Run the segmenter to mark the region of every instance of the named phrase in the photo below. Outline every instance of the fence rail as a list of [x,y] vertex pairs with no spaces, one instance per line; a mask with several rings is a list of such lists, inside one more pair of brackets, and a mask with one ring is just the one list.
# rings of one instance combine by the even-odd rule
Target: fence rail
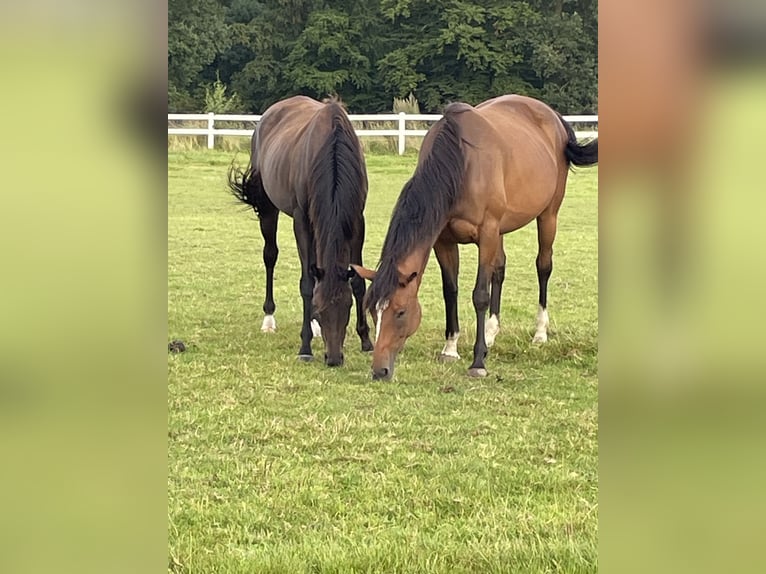
[[[216,122],[247,122],[256,124],[261,120],[262,115],[219,114],[210,113],[206,114],[168,114],[168,122],[207,121],[207,126],[189,128],[168,126],[168,135],[181,136],[207,136],[207,147],[213,150],[216,136],[232,136],[251,137],[255,128],[242,129],[218,128],[214,127]],[[397,129],[355,129],[356,134],[360,137],[373,136],[390,136],[398,138],[398,151],[401,156],[404,152],[407,137],[423,137],[429,130],[421,129],[406,129],[406,123],[411,121],[426,122],[437,122],[442,116],[438,114],[406,114],[402,112],[398,114],[349,114],[349,119],[353,122],[397,122]],[[594,125],[598,125],[598,115],[570,115],[564,117],[569,123]],[[597,137],[597,127],[596,130],[576,131],[577,137],[581,139]]]

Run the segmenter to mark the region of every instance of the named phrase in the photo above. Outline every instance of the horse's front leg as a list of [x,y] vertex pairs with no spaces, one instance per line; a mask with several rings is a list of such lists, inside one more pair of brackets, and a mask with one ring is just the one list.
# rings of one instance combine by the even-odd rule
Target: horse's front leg
[[[369,335],[369,328],[364,307],[364,300],[366,289],[365,280],[354,272],[350,281],[356,305],[357,320],[356,325],[356,330],[361,342],[361,348],[363,352],[368,352],[372,351],[374,347]],[[364,224],[362,222],[361,231],[353,241],[351,262],[363,267],[362,257],[363,243],[365,232]]]
[[460,359],[457,349],[457,344],[460,333],[457,302],[458,292],[459,256],[458,244],[439,239],[434,246],[434,251],[441,270],[446,323],[445,330],[445,337],[446,341],[438,359],[444,362],[450,362]]
[[297,357],[304,361],[313,361],[313,355],[311,347],[311,342],[313,337],[312,324],[312,308],[313,300],[314,278],[310,270],[315,258],[311,226],[307,215],[297,209],[293,217],[293,226],[301,264],[300,292],[303,302],[303,318],[301,332],[301,346]]
[[502,238],[496,230],[483,228],[480,234],[479,243],[479,263],[476,282],[472,297],[477,321],[476,339],[473,351],[473,362],[468,371],[468,376],[483,377],[487,375],[485,361],[488,351],[486,340],[486,313],[489,307],[490,299],[489,287],[493,274],[498,251],[501,247]]

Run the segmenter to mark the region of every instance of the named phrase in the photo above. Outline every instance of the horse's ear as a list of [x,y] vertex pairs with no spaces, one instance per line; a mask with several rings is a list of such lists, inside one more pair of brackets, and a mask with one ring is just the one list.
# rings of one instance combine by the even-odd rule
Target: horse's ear
[[311,264],[310,268],[310,272],[311,274],[316,280],[321,281],[325,275],[325,271],[322,269],[317,267],[315,264]]
[[361,277],[365,279],[370,281],[374,280],[376,275],[376,271],[367,269],[359,265],[351,264],[350,266],[355,273]]

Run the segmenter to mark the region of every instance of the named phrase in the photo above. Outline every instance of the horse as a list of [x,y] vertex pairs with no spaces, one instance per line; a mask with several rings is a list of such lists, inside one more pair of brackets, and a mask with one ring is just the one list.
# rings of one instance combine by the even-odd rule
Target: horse
[[263,259],[266,270],[266,294],[263,306],[264,315],[261,330],[270,333],[276,330],[273,278],[278,255],[277,230],[280,212],[290,216],[301,263],[300,292],[303,304],[303,318],[298,356],[303,361],[313,361],[312,338],[320,334],[325,344],[325,364],[338,367],[344,360],[343,348],[353,295],[356,301],[357,315],[356,330],[360,338],[362,351],[371,351],[373,346],[363,305],[366,287],[364,280],[349,269],[350,262],[361,266],[365,227],[364,211],[368,188],[365,160],[359,140],[340,102],[334,99],[320,102],[306,96],[295,96],[275,103],[265,111],[252,137],[250,162],[245,172],[233,166],[229,169],[229,187],[235,197],[253,208],[258,217],[264,242]]
[[533,342],[545,343],[548,329],[547,286],[552,270],[552,248],[556,232],[558,212],[564,196],[568,171],[573,166],[591,166],[598,162],[598,139],[580,145],[571,127],[561,116],[541,101],[518,95],[504,95],[473,106],[456,102],[445,107],[443,117],[430,128],[422,144],[416,170],[401,192],[393,212],[376,271],[352,264],[357,274],[372,282],[365,302],[375,321],[376,337],[372,365],[372,379],[392,379],[396,356],[421,323],[421,311],[418,292],[432,248],[441,270],[446,315],[445,344],[439,359],[446,361],[458,360],[457,343],[460,332],[457,310],[459,256],[458,244],[477,243],[479,256],[478,271],[472,297],[477,320],[477,330],[469,376],[486,377],[485,358],[499,330],[500,299],[505,272],[505,256],[501,237],[537,220],[538,250],[536,265],[539,287],[539,303]]

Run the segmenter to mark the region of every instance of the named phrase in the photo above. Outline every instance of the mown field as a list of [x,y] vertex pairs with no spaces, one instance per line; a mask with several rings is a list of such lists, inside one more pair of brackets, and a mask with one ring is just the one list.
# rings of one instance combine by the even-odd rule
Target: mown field
[[[169,571],[186,573],[501,572],[595,572],[597,568],[597,315],[597,169],[579,170],[571,175],[554,248],[554,269],[549,288],[550,341],[542,346],[531,346],[537,302],[535,225],[505,237],[508,260],[501,313],[501,332],[487,360],[488,378],[468,379],[475,320],[470,297],[476,270],[476,247],[462,246],[460,283],[461,361],[447,365],[435,361],[443,345],[444,314],[438,265],[431,259],[421,290],[424,322],[398,359],[394,382],[371,382],[370,356],[362,353],[352,325],[348,329],[344,367],[329,370],[320,360],[307,364],[297,361],[302,303],[298,292],[299,264],[289,218],[281,216],[275,284],[277,334],[260,333],[265,278],[257,220],[226,192],[226,172],[234,154],[203,150],[168,154],[168,340],[183,339],[189,350],[168,356],[168,468]],[[372,267],[377,261],[393,204],[415,166],[416,156],[368,155],[369,190],[365,263]],[[314,342],[315,356],[322,358],[322,340]]]

